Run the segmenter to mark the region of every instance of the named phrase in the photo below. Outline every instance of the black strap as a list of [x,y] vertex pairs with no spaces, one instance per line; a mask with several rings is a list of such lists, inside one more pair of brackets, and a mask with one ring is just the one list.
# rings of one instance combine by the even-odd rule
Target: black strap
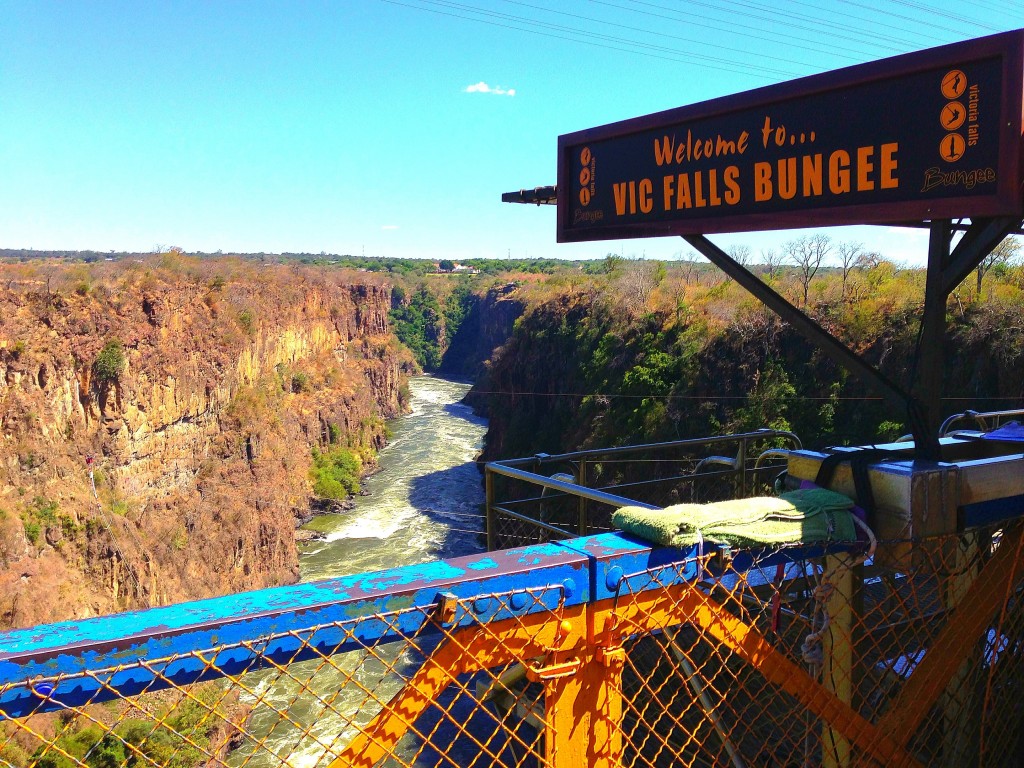
[[846,463],[850,463],[854,486],[856,503],[871,517],[875,514],[875,504],[868,469],[869,465],[891,458],[907,459],[905,455],[895,454],[890,450],[878,448],[861,448],[855,450],[831,453],[822,461],[815,479],[815,484],[821,487],[828,487],[838,466]]

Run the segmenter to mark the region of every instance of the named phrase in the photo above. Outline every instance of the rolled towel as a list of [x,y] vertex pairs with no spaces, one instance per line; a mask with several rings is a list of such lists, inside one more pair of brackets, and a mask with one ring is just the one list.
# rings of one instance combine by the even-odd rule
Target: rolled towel
[[658,511],[629,506],[621,508],[614,513],[611,523],[622,530],[663,546],[691,546],[703,541],[740,547],[795,543],[857,541],[856,529],[851,517],[852,499],[824,488],[794,490],[777,497],[758,497],[705,504],[679,504]]

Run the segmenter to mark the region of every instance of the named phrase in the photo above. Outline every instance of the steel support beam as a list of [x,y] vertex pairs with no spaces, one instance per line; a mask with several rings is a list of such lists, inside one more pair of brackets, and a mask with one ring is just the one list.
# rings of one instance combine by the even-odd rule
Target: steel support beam
[[896,411],[909,417],[910,395],[889,379],[876,368],[865,361],[799,309],[702,235],[691,235],[683,238],[694,248],[772,310],[831,358],[856,376],[868,387],[883,397]]
[[[949,258],[952,233],[950,220],[933,220],[930,227],[924,305],[920,322],[917,348],[912,362],[913,378],[911,385],[916,401],[912,406],[913,412],[910,424],[918,456],[932,460],[940,459],[938,429],[942,421],[941,406],[946,320],[946,300],[949,292],[944,289],[944,266]],[[969,230],[965,237],[972,235]]]
[[938,429],[943,416],[941,407],[947,299],[949,295],[1005,237],[1021,230],[1023,220],[1018,216],[973,220],[957,245],[950,253],[952,231],[963,228],[946,219],[929,222],[930,234],[925,298],[918,347],[913,365],[914,375],[909,394],[867,362],[702,235],[684,236],[684,240],[767,306],[835,361],[857,377],[868,387],[878,393],[898,412],[904,415],[914,437],[917,457],[935,460],[939,458]]
[[990,219],[980,219],[971,223],[962,239],[944,261],[942,267],[943,278],[942,285],[947,297],[970,273],[985,258],[1008,236],[1021,231],[1022,221],[1021,217],[1002,217]]
[[935,220],[930,223],[930,233],[925,298],[918,345],[914,362],[914,372],[911,428],[919,457],[935,460],[939,459],[938,431],[944,416],[942,409],[942,386],[945,369],[946,306],[949,294],[1009,235],[1020,229],[1021,220],[1018,216],[973,220],[954,249],[950,251],[953,228],[951,220]]

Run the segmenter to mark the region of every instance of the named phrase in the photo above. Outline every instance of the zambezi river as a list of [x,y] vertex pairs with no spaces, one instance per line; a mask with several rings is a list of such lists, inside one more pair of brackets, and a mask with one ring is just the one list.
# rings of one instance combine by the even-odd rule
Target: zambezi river
[[480,450],[487,423],[459,400],[469,391],[469,385],[424,375],[410,380],[412,412],[389,422],[393,437],[379,455],[379,470],[363,483],[371,495],[355,497],[355,508],[343,514],[326,515],[315,518],[305,527],[322,533],[326,538],[300,546],[301,580],[305,582],[474,553],[482,550],[484,492],[481,477],[473,459]]
[[[392,437],[379,456],[379,470],[363,483],[370,495],[356,497],[353,510],[316,517],[304,527],[323,533],[323,538],[300,545],[301,580],[307,582],[483,551],[484,497],[482,479],[473,459],[481,448],[487,422],[460,402],[470,385],[422,375],[411,380],[411,412],[390,422]],[[260,748],[249,742],[230,754],[229,765],[250,768],[289,766],[311,768],[329,763],[327,745],[344,745],[378,708],[367,704],[365,690],[369,686],[384,702],[402,686],[419,661],[404,656],[400,643],[377,648],[374,653],[354,652],[333,657],[330,666],[314,660],[291,665],[288,676],[262,672],[247,677],[243,702],[254,708],[246,724],[248,732],[264,743]],[[299,687],[299,680],[310,681],[305,691]],[[282,721],[279,711],[288,712],[288,722]]]

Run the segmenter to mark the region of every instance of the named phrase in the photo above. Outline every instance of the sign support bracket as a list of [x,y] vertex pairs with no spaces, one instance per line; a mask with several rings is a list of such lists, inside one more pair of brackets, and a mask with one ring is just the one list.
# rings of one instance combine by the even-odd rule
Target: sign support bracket
[[941,268],[942,274],[942,289],[946,298],[992,250],[1009,235],[1021,233],[1022,216],[973,220],[962,238],[953,250],[944,257]]
[[875,367],[871,365],[743,266],[739,264],[703,235],[686,235],[682,238],[690,245],[773,311],[838,364],[857,377],[868,387],[881,395],[886,402],[898,412],[905,414],[910,422],[916,440],[925,436],[922,432],[923,424],[914,425],[922,420],[915,414],[916,410],[912,396],[889,379]]

